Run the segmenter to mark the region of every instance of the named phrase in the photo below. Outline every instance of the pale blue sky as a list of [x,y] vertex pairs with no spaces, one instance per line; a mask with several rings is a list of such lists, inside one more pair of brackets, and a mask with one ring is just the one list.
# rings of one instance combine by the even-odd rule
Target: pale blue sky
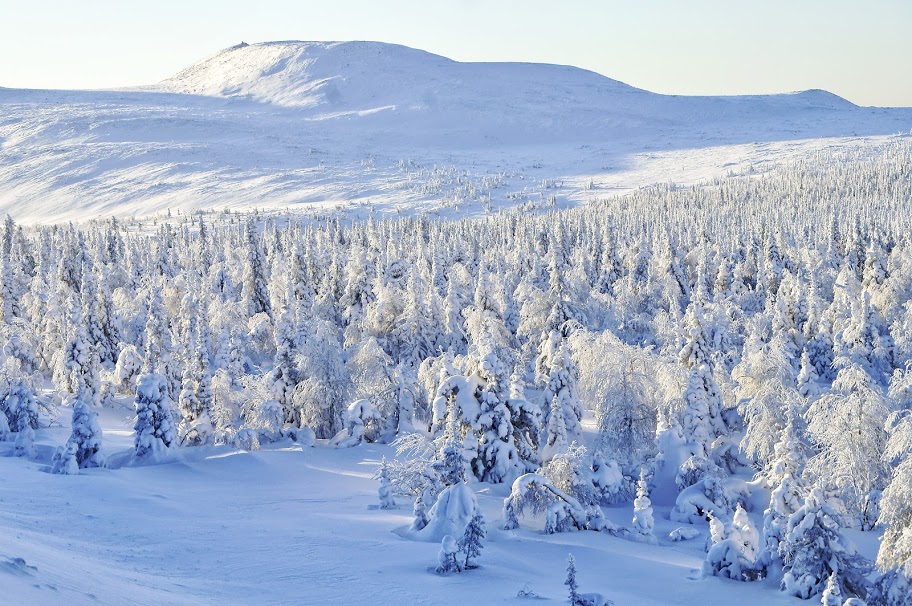
[[113,87],[156,82],[217,50],[244,41],[284,40],[375,40],[400,43],[466,61],[532,61],[574,64],[655,92],[686,94],[736,94],[782,92],[812,88],[825,88],[861,105],[912,105],[912,0],[759,0],[752,2],[733,0],[550,1],[528,0],[328,0],[320,2],[281,0],[159,0],[152,2],[96,0],[0,0],[0,87],[81,88]]

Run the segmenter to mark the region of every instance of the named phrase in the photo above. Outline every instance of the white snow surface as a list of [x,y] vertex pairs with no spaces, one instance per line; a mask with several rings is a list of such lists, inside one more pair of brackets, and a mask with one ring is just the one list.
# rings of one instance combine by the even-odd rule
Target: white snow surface
[[422,212],[452,216],[476,215],[533,200],[560,206],[581,203],[658,182],[692,183],[726,174],[746,172],[832,147],[867,144],[912,129],[912,109],[861,108],[823,90],[764,96],[694,97],[655,94],[576,67],[521,63],[463,63],[407,47],[375,42],[273,42],[230,47],[158,84],[130,90],[86,91],[0,89],[0,212],[9,212],[19,222],[47,222],[206,209],[302,211],[344,207],[355,217],[371,212]]
[[[74,477],[47,473],[53,450],[69,436],[68,415],[62,415],[63,425],[37,431],[37,460],[0,456],[0,577],[0,604],[81,606],[94,604],[139,605],[405,605],[524,604],[516,593],[525,587],[541,597],[535,604],[566,604],[564,581],[567,553],[575,555],[581,592],[599,592],[616,604],[658,605],[804,604],[778,590],[776,582],[739,583],[701,574],[705,539],[675,544],[664,537],[680,525],[668,521],[668,508],[656,508],[657,546],[588,531],[542,535],[541,522],[524,518],[520,530],[502,531],[501,507],[510,485],[471,484],[488,529],[478,569],[448,576],[434,574],[440,544],[410,539],[411,503],[401,498],[397,510],[379,510],[375,475],[381,458],[395,455],[391,446],[365,444],[352,448],[334,448],[322,441],[310,449],[288,444],[249,453],[221,447],[182,448],[165,464],[82,470]],[[126,407],[100,409],[108,460],[125,460],[132,445],[131,411]],[[606,508],[607,517],[619,525],[629,525],[631,507]],[[704,525],[695,527],[704,539],[708,534]],[[0,443],[1,456],[13,446]]]

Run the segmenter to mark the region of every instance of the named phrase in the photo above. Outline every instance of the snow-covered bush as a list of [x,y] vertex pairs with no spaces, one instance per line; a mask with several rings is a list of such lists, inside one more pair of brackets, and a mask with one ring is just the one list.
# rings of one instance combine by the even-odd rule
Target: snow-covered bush
[[681,491],[675,501],[675,505],[670,514],[671,521],[684,522],[694,524],[707,518],[710,513],[717,517],[730,515],[738,504],[745,505],[749,502],[750,492],[747,485],[743,480],[732,478],[708,477]]
[[450,535],[445,535],[441,540],[441,547],[438,556],[438,565],[435,571],[439,574],[447,574],[453,572],[462,572],[462,567],[458,555],[459,549],[456,540]]
[[346,420],[344,437],[334,441],[337,445],[345,447],[354,446],[363,442],[376,442],[380,436],[383,418],[380,413],[369,399],[362,399],[354,402],[348,406],[346,413]]
[[809,434],[819,446],[820,452],[808,461],[807,470],[811,478],[826,478],[833,483],[841,499],[863,529],[872,529],[876,520],[876,511],[870,507],[875,501],[871,494],[886,487],[889,472],[883,460],[888,437],[884,428],[889,414],[889,409],[878,387],[861,367],[853,365],[839,371],[831,392],[818,399],[805,413]]
[[674,542],[678,542],[692,540],[700,536],[700,531],[693,527],[686,526],[684,527],[680,527],[673,530],[669,533],[669,539]]
[[545,533],[549,534],[573,530],[600,529],[601,513],[592,508],[584,508],[577,499],[553,485],[547,478],[539,474],[525,474],[515,480],[511,488],[511,494],[504,501],[503,509],[504,529],[509,530],[518,528],[520,518],[527,514],[536,515],[545,514]]
[[75,475],[79,473],[79,466],[76,457],[76,451],[77,447],[75,442],[69,441],[64,445],[60,446],[55,453],[52,460],[51,472],[55,474],[66,475]]
[[764,571],[758,561],[759,551],[759,535],[743,508],[738,505],[730,525],[725,525],[716,517],[710,518],[710,524],[712,545],[709,549],[704,564],[704,573],[740,581],[753,581],[762,577]]
[[463,480],[442,490],[433,505],[427,512],[427,524],[416,535],[423,540],[436,541],[447,535],[462,536],[465,529],[477,511],[477,500],[473,491]]
[[38,454],[34,444],[35,436],[34,429],[27,423],[25,415],[19,418],[19,425],[14,444],[14,455],[18,457],[33,458]]

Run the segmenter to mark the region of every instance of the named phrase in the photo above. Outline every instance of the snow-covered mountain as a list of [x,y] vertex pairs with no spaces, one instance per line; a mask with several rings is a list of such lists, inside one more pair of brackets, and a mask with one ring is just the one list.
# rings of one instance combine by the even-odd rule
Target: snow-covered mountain
[[692,97],[661,95],[638,89],[589,71],[567,66],[517,63],[463,63],[403,46],[371,42],[272,42],[227,48],[156,85],[117,91],[49,91],[0,89],[0,209],[23,221],[52,221],[115,214],[149,214],[171,209],[272,207],[359,204],[381,209],[477,211],[552,195],[570,203],[657,181],[687,182],[727,172],[834,144],[853,144],[856,137],[885,136],[912,129],[912,109],[861,108],[823,90],[766,96]]

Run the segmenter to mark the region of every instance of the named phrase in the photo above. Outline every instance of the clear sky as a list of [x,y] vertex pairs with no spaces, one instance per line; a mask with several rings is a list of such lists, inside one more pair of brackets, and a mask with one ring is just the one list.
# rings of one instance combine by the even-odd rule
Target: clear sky
[[375,40],[399,43],[465,61],[534,61],[577,65],[651,91],[682,94],[751,94],[824,88],[861,105],[912,106],[912,0],[629,0],[323,0],[318,2],[305,0],[0,0],[0,86],[46,88],[103,88],[157,82],[215,51],[242,41],[291,40]]

